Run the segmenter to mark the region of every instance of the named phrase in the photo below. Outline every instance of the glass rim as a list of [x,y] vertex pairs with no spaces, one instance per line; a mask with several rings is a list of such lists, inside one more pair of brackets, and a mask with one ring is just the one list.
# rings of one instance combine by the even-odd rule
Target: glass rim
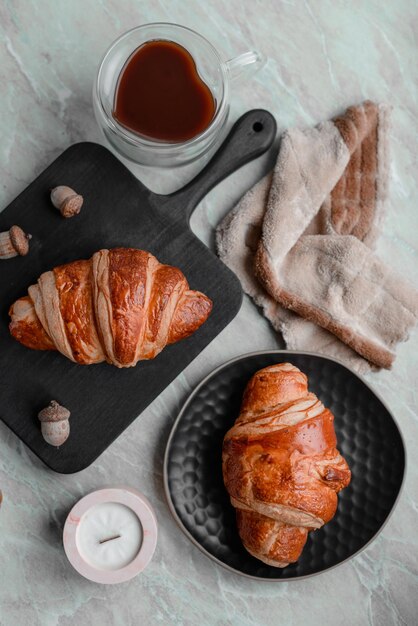
[[[173,23],[167,22],[151,22],[133,28],[125,32],[112,42],[105,52],[101,60],[98,68],[94,85],[95,89],[95,96],[105,122],[110,129],[116,133],[133,146],[140,147],[143,149],[162,151],[180,151],[186,148],[192,147],[205,139],[212,134],[217,125],[222,121],[222,116],[227,106],[228,84],[226,66],[223,62],[218,52],[211,42],[199,33],[188,27]],[[205,130],[196,136],[184,142],[167,142],[155,141],[130,131],[118,122],[113,116],[109,116],[103,103],[100,85],[103,72],[103,66],[108,58],[122,41],[126,39],[134,33],[151,27],[167,27],[191,33],[210,47],[217,60],[221,73],[222,78],[223,94],[215,113],[210,123]]]

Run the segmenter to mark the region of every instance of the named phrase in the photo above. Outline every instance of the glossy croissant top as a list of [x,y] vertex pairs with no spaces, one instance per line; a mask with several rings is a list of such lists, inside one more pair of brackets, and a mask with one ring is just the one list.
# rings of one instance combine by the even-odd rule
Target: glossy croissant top
[[90,260],[79,260],[55,268],[42,274],[35,285],[29,286],[28,295],[16,301],[10,308],[11,323],[9,328],[12,336],[25,346],[38,350],[57,350],[72,361],[82,364],[91,364],[106,361],[118,367],[134,367],[139,360],[154,358],[165,346],[187,337],[199,328],[209,316],[212,306],[211,300],[201,292],[190,290],[186,278],[178,268],[161,264],[150,252],[129,248],[97,251]]

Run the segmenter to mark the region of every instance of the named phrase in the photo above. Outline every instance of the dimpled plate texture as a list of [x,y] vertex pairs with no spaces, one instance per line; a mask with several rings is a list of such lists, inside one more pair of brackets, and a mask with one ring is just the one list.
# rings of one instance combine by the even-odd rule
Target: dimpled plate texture
[[[170,509],[183,531],[201,550],[220,564],[241,574],[260,579],[277,580],[288,580],[316,574],[343,562],[365,547],[380,531],[394,507],[402,485],[405,465],[405,451],[401,435],[389,411],[366,383],[340,363],[318,355],[275,351],[247,355],[234,360],[217,369],[200,384],[187,401],[174,426],[167,445],[164,468],[165,489]],[[339,449],[346,459],[352,471],[351,484],[340,493],[338,509],[334,518],[322,528],[309,534],[308,541],[298,562],[281,569],[269,566],[251,556],[242,546],[236,526],[235,513],[223,484],[221,460],[223,437],[238,416],[243,392],[251,376],[259,369],[279,362],[290,362],[307,374],[310,388],[334,414]]]

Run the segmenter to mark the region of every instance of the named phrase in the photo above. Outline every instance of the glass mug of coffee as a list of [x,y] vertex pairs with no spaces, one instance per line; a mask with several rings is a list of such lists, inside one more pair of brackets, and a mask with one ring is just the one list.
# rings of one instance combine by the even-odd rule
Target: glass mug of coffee
[[96,119],[107,140],[122,156],[138,164],[165,167],[184,165],[197,159],[215,147],[223,136],[229,112],[230,86],[232,81],[254,74],[265,62],[264,56],[256,52],[248,52],[223,63],[219,54],[209,41],[189,28],[169,23],[153,23],[135,28],[124,34],[111,45],[100,64],[93,90],[93,102]]

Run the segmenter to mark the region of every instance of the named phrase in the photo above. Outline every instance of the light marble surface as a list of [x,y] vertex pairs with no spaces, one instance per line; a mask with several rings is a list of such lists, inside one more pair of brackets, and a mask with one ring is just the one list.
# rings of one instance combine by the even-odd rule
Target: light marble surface
[[[150,624],[254,625],[303,624],[364,625],[417,624],[418,604],[418,421],[416,410],[418,383],[417,332],[401,347],[394,370],[367,376],[370,383],[383,397],[398,419],[407,444],[409,462],[405,487],[396,511],[378,539],[357,558],[330,572],[306,581],[278,584],[253,582],[223,570],[199,552],[180,532],[166,507],[162,485],[162,460],[167,437],[180,406],[196,383],[216,366],[242,352],[280,347],[280,341],[247,299],[236,319],[92,466],[78,475],[61,476],[48,471],[4,425],[0,424],[0,485],[5,497],[0,513],[0,626],[110,625]],[[128,28],[150,21],[171,21],[190,26],[210,38],[226,59],[250,48],[261,49],[270,60],[258,77],[235,88],[231,121],[248,108],[265,107],[275,114],[280,130],[295,124],[314,124],[365,98],[391,102],[394,108],[391,134],[392,170],[390,210],[377,251],[418,287],[417,134],[417,41],[418,7],[415,0],[362,1],[322,0],[208,0],[204,1],[64,0],[3,0],[0,5],[0,207],[6,206],[45,166],[70,144],[85,139],[101,142],[92,113],[91,87],[97,63],[110,42]],[[73,502],[93,489],[115,484],[128,484],[143,491],[155,507],[161,532],[155,557],[145,573],[129,583],[113,587],[98,586],[79,577],[66,560],[61,543],[62,524]],[[192,227],[203,240],[212,246],[214,226],[244,192],[267,169],[267,157],[242,169],[208,195],[193,215]],[[140,170],[136,173],[153,188],[164,192],[181,184],[189,172],[162,173]]]

